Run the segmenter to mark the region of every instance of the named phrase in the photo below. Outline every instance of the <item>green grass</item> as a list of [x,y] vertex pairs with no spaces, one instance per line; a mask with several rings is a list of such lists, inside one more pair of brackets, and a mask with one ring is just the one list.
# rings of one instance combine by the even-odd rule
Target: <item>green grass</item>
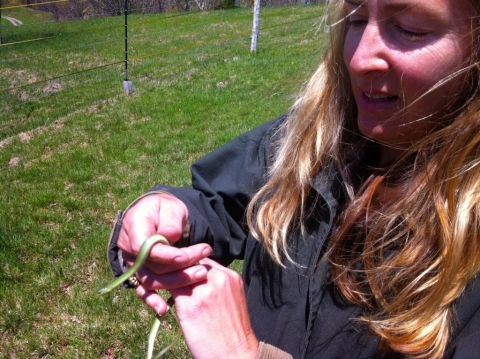
[[[2,11],[2,15],[9,16],[21,21],[24,25],[35,24],[41,22],[53,21],[53,15],[50,13],[42,11],[37,11],[34,6],[30,7],[18,7],[22,5],[17,4],[13,4],[13,5],[2,3],[2,7],[7,9]],[[2,26],[11,26],[11,24],[2,18]]]
[[[182,14],[133,15],[129,17],[130,77],[136,92],[127,96],[123,91],[123,16],[61,23],[40,23],[35,26],[2,28],[3,43],[22,42],[0,47],[0,266],[0,358],[140,358],[144,356],[146,339],[154,315],[129,291],[119,290],[99,298],[95,292],[111,279],[104,252],[112,217],[155,183],[179,186],[190,184],[189,163],[243,132],[281,114],[289,108],[300,85],[314,70],[322,55],[326,40],[319,28],[324,6],[262,8],[262,30],[257,54],[250,54],[251,13],[249,9],[235,9],[202,13]],[[190,358],[184,344],[178,344],[166,358]],[[158,348],[171,341],[173,328],[167,324]],[[26,42],[46,36],[50,39]]]

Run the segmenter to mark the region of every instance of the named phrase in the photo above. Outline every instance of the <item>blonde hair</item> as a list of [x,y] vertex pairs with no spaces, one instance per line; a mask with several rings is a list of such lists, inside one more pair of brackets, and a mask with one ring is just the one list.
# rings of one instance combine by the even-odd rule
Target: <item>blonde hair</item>
[[[353,118],[354,100],[350,92],[347,73],[343,60],[342,48],[345,35],[344,30],[339,27],[339,31],[331,32],[330,44],[322,62],[305,87],[302,96],[296,101],[289,114],[289,118],[285,125],[286,138],[283,138],[274,162],[270,170],[270,179],[266,184],[253,198],[247,211],[247,217],[252,233],[262,241],[267,252],[275,261],[281,264],[285,255],[288,259],[288,246],[287,239],[289,230],[302,224],[297,220],[303,217],[302,213],[306,199],[310,190],[310,181],[321,169],[329,169],[333,163],[343,164],[343,152],[342,137],[355,132],[353,124],[345,119]],[[331,24],[336,15],[330,10],[328,20]],[[330,9],[335,9],[331,2]],[[255,220],[252,219],[255,212]]]
[[[393,350],[413,358],[441,358],[446,349],[452,317],[452,305],[465,289],[468,283],[480,270],[480,117],[479,72],[477,67],[478,29],[474,26],[474,53],[466,66],[469,72],[469,82],[460,105],[458,96],[450,105],[455,104],[444,126],[414,145],[407,155],[384,172],[375,171],[356,193],[348,178],[343,178],[350,198],[338,222],[338,230],[332,237],[328,255],[332,265],[332,279],[344,297],[364,309],[365,315],[358,319],[381,338],[380,350]],[[343,48],[346,26],[341,20],[347,15],[341,1],[330,1],[329,21],[332,25],[331,41],[322,63],[291,110],[275,160],[270,170],[270,179],[252,199],[247,212],[247,218],[251,231],[263,244],[268,254],[280,265],[291,259],[288,254],[288,237],[294,231],[303,231],[302,222],[312,179],[320,171],[346,167],[346,154],[362,141],[355,124],[356,110],[343,57]]]

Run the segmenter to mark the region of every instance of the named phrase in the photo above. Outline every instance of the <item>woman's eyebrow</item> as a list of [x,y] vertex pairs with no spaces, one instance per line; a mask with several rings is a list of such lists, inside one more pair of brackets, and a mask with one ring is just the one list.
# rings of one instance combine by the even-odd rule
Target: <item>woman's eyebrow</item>
[[406,2],[399,1],[387,2],[389,1],[385,2],[380,5],[382,8],[391,12],[400,12],[405,11],[411,8],[415,5],[417,7],[420,5],[417,3],[413,4]]
[[[427,3],[422,3],[422,1],[410,0],[385,0],[380,3],[380,6],[383,11],[393,13],[398,13],[414,9],[419,13],[425,14],[434,17],[439,18],[443,18],[443,12],[438,9],[438,8]],[[347,1],[351,1],[355,2],[357,0],[344,0]]]
[[[415,0],[385,0],[381,1],[379,5],[382,11],[393,13],[398,13],[402,12],[407,11],[413,8],[418,9],[418,11],[433,16],[439,16],[439,12],[437,8],[430,5],[425,4],[421,1]],[[365,6],[367,6],[368,0],[344,0],[344,3],[359,8]]]

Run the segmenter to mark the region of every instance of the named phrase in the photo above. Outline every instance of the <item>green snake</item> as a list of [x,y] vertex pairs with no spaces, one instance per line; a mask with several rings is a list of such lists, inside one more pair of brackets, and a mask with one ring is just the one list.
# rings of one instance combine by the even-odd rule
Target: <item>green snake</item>
[[[104,294],[109,292],[122,284],[137,272],[146,260],[152,248],[155,244],[160,243],[167,245],[170,245],[169,241],[163,236],[159,234],[154,234],[146,239],[142,245],[136,261],[127,271],[103,288],[98,291],[99,294]],[[160,316],[157,313],[148,338],[147,359],[152,359],[154,343],[164,316]],[[161,357],[166,352],[177,342],[181,335],[181,330],[179,325],[178,333],[172,342],[159,353],[154,359]],[[178,323],[178,318],[175,313],[171,308],[174,304],[174,300],[170,297],[167,302],[167,314],[169,311]]]

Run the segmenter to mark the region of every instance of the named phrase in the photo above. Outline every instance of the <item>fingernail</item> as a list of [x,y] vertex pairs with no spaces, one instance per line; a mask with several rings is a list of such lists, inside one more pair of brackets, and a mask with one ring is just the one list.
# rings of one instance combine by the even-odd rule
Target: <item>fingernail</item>
[[154,309],[155,311],[158,315],[162,316],[166,314],[166,308],[163,306],[158,305],[157,307],[156,305]]
[[207,271],[205,267],[201,266],[199,266],[199,268],[195,271],[194,276],[194,277],[196,280],[200,280],[205,278],[207,274]]
[[212,251],[211,247],[207,247],[205,248],[204,248],[202,252],[202,256],[207,257],[210,255],[211,255]]
[[186,261],[185,257],[181,256],[177,256],[175,257],[171,260],[175,263],[180,264],[185,262]]

